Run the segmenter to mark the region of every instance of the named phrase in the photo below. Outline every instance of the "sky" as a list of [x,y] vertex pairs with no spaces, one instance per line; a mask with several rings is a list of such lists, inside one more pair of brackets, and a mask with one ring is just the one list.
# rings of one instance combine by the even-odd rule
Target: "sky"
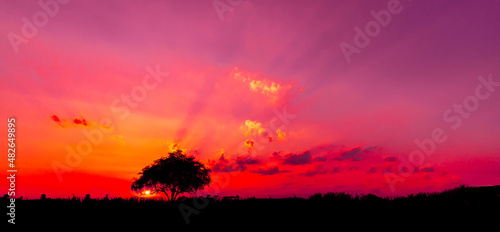
[[[264,1],[260,0],[114,1],[42,0],[38,1],[1,1],[0,28],[0,87],[1,119],[15,118],[16,168],[16,196],[38,198],[44,192],[48,197],[95,196],[131,197],[130,185],[142,168],[177,148],[196,158],[212,169],[212,183],[203,194],[267,197],[307,196],[319,192],[373,193],[382,196],[392,196],[425,191],[438,191],[463,184],[473,186],[500,184],[500,42],[500,1],[385,1]],[[1,194],[8,193],[9,179],[0,178]],[[5,152],[0,164],[7,171],[9,163]]]

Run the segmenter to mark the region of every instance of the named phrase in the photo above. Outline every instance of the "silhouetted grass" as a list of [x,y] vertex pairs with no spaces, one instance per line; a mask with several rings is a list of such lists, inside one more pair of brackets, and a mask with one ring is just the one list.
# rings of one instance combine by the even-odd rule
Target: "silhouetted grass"
[[[350,224],[354,228],[362,228],[365,223],[375,226],[387,226],[391,227],[396,223],[440,223],[466,220],[470,221],[497,222],[500,215],[500,186],[482,187],[472,187],[460,186],[460,187],[443,191],[438,193],[421,193],[400,197],[387,197],[383,198],[372,194],[362,195],[352,195],[341,192],[316,193],[306,198],[283,198],[277,199],[248,197],[250,198],[207,196],[208,203],[204,209],[197,209],[198,215],[194,214],[189,217],[190,222],[187,226],[179,209],[181,203],[196,209],[192,198],[181,197],[178,202],[168,202],[160,200],[135,198],[108,198],[92,199],[89,194],[85,197],[74,197],[51,199],[48,195],[45,199],[35,200],[16,200],[16,224],[35,225],[74,225],[82,223],[96,225],[116,225],[125,226],[132,225],[163,226],[167,225],[172,228],[201,228],[219,223],[229,226],[277,224],[292,227],[312,223],[316,225],[328,225],[332,223]],[[1,205],[7,205],[8,199],[4,197],[1,201]]]

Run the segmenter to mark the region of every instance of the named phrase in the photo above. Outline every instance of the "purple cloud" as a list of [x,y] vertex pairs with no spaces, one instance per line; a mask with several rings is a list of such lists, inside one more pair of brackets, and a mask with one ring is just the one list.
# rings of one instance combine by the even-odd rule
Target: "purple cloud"
[[291,153],[287,155],[283,158],[283,164],[295,165],[299,165],[311,163],[312,159],[311,160],[311,155],[309,150],[308,150],[306,151],[305,151],[300,154],[291,154]]
[[258,174],[263,175],[272,175],[285,172],[290,172],[286,170],[284,170],[280,171],[276,165],[275,167],[271,167],[266,169],[259,168],[258,170],[254,170],[250,172]]
[[376,168],[375,167],[371,167],[367,172],[367,174],[371,174],[376,172]]

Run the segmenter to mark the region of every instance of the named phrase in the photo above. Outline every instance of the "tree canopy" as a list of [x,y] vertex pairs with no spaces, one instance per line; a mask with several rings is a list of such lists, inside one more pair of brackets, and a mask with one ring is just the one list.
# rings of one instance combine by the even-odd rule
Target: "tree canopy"
[[141,176],[135,180],[131,187],[132,191],[141,192],[146,189],[153,193],[163,192],[169,201],[174,201],[178,198],[179,194],[186,193],[194,193],[197,191],[202,189],[212,181],[209,174],[211,170],[205,167],[205,165],[198,161],[193,157],[188,157],[183,154],[181,150],[177,150],[170,153],[168,157],[162,157],[151,164],[142,169],[142,172],[138,173]]

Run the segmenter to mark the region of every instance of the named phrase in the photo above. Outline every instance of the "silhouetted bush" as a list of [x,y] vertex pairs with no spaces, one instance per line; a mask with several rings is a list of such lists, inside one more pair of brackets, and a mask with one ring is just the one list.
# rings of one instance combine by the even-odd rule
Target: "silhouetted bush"
[[[471,187],[461,186],[454,189],[450,189],[437,193],[420,193],[397,197],[387,197],[383,198],[372,194],[354,196],[346,193],[338,192],[319,193],[313,194],[305,199],[296,197],[278,199],[230,196],[222,197],[208,195],[204,198],[210,201],[204,209],[196,209],[198,214],[191,214],[190,225],[186,225],[179,209],[179,204],[185,204],[194,208],[192,197],[183,197],[177,202],[171,202],[163,200],[133,197],[129,198],[109,197],[91,199],[89,193],[82,199],[73,195],[72,197],[41,200],[28,200],[16,199],[16,208],[19,212],[19,222],[40,223],[51,223],[51,216],[57,215],[59,224],[73,225],[86,222],[90,223],[136,225],[161,226],[168,222],[169,229],[181,227],[203,227],[221,221],[239,226],[249,223],[296,223],[309,222],[320,223],[334,222],[338,224],[356,225],[360,223],[392,221],[415,223],[415,221],[444,220],[443,215],[457,221],[480,217],[484,220],[500,216],[500,186],[482,187]],[[7,205],[9,198],[4,196],[1,200],[1,205]]]

